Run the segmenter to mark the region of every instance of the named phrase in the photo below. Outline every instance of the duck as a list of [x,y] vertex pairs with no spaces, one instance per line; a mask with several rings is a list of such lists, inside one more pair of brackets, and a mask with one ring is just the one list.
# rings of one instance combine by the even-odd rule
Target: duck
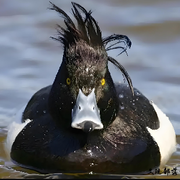
[[[133,86],[131,78],[125,68],[116,60],[112,57],[108,55],[108,51],[118,49],[123,53],[130,49],[132,43],[128,36],[119,34],[113,34],[106,37],[102,37],[102,32],[97,22],[92,15],[92,10],[88,11],[78,3],[72,2],[72,14],[75,19],[75,24],[67,13],[50,1],[50,10],[54,10],[63,18],[65,26],[57,25],[58,37],[50,37],[63,45],[63,54],[62,61],[52,84],[46,86],[34,93],[27,103],[16,115],[13,121],[8,127],[7,136],[5,146],[11,160],[14,164],[24,168],[34,170],[41,173],[83,173],[87,172],[98,173],[123,174],[147,174],[150,170],[158,168],[163,168],[176,150],[176,136],[174,128],[169,118],[153,101],[148,99],[143,93]],[[109,69],[108,61],[117,67],[126,79],[126,82],[114,82]]]

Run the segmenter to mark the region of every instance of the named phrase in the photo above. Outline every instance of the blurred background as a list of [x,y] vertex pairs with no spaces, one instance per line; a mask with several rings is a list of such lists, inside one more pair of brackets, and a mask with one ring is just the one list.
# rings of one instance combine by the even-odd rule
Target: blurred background
[[[180,134],[180,0],[153,0],[149,1],[137,0],[129,0],[125,1],[121,0],[93,0],[89,1],[85,0],[76,0],[75,2],[79,3],[88,10],[92,10],[92,15],[97,21],[102,31],[103,37],[108,36],[115,33],[127,35],[132,41],[132,46],[128,51],[128,57],[125,53],[117,57],[119,51],[112,51],[108,53],[119,61],[127,70],[132,80],[134,87],[138,88],[141,92],[161,108],[169,117],[175,129],[177,136]],[[5,154],[2,148],[4,140],[6,136],[6,128],[8,124],[12,122],[12,117],[30,98],[36,91],[45,86],[52,84],[60,65],[63,51],[60,43],[51,39],[50,36],[57,37],[56,24],[63,24],[63,20],[57,12],[48,9],[50,6],[49,0],[18,0],[14,1],[10,0],[0,0],[0,139],[0,166],[4,166],[7,162]],[[72,10],[71,0],[52,0],[52,2],[61,8],[72,18]],[[111,73],[115,81],[124,81],[121,72],[111,64],[109,64]],[[174,164],[180,161],[178,152],[173,160]]]

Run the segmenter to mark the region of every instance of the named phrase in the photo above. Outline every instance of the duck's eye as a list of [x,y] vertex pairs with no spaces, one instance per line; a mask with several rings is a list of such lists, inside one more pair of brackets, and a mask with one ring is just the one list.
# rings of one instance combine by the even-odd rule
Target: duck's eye
[[67,78],[66,81],[67,85],[70,85],[71,82],[70,78]]
[[105,83],[105,81],[104,77],[101,81],[101,82],[102,87]]

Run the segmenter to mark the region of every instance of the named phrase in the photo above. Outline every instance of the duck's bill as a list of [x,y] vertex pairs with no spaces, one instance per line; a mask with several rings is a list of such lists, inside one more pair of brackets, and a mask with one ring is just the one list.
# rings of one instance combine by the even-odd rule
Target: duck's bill
[[103,127],[103,125],[100,118],[100,112],[97,106],[96,99],[94,91],[94,88],[92,91],[88,96],[84,95],[80,88],[79,91],[77,98],[76,103],[73,109],[72,110],[72,121],[71,126],[74,128],[81,129],[86,132],[90,132],[94,130],[95,129],[102,129]]

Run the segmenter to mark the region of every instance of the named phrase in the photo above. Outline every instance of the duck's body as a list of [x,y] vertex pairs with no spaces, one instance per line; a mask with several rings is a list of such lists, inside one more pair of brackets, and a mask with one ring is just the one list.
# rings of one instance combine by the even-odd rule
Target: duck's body
[[[140,92],[136,89],[129,88],[126,84],[120,83],[114,83],[107,67],[107,60],[111,61],[121,69],[127,78],[131,87],[131,82],[124,68],[113,59],[107,56],[104,47],[99,45],[101,39],[97,40],[100,32],[97,25],[91,15],[80,6],[73,2],[74,14],[80,25],[85,24],[91,32],[95,30],[92,34],[97,36],[94,42],[91,34],[87,35],[91,42],[82,41],[79,39],[64,35],[70,35],[74,29],[72,22],[62,10],[53,5],[53,9],[61,13],[65,18],[65,22],[70,31],[65,32],[62,28],[64,34],[63,38],[60,37],[65,47],[65,51],[63,61],[53,84],[38,91],[31,99],[23,111],[22,116],[19,122],[11,123],[10,131],[17,125],[21,126],[18,133],[8,132],[7,141],[10,145],[10,154],[13,161],[21,166],[43,172],[82,172],[109,173],[143,173],[147,172],[151,169],[163,167],[175,150],[176,144],[176,139],[174,129],[167,116],[160,110]],[[79,16],[78,7],[86,16],[84,23],[81,22],[82,18]],[[111,36],[102,42],[106,44],[113,40],[114,36]],[[16,135],[13,139],[10,135]],[[82,37],[87,40],[87,37]]]

